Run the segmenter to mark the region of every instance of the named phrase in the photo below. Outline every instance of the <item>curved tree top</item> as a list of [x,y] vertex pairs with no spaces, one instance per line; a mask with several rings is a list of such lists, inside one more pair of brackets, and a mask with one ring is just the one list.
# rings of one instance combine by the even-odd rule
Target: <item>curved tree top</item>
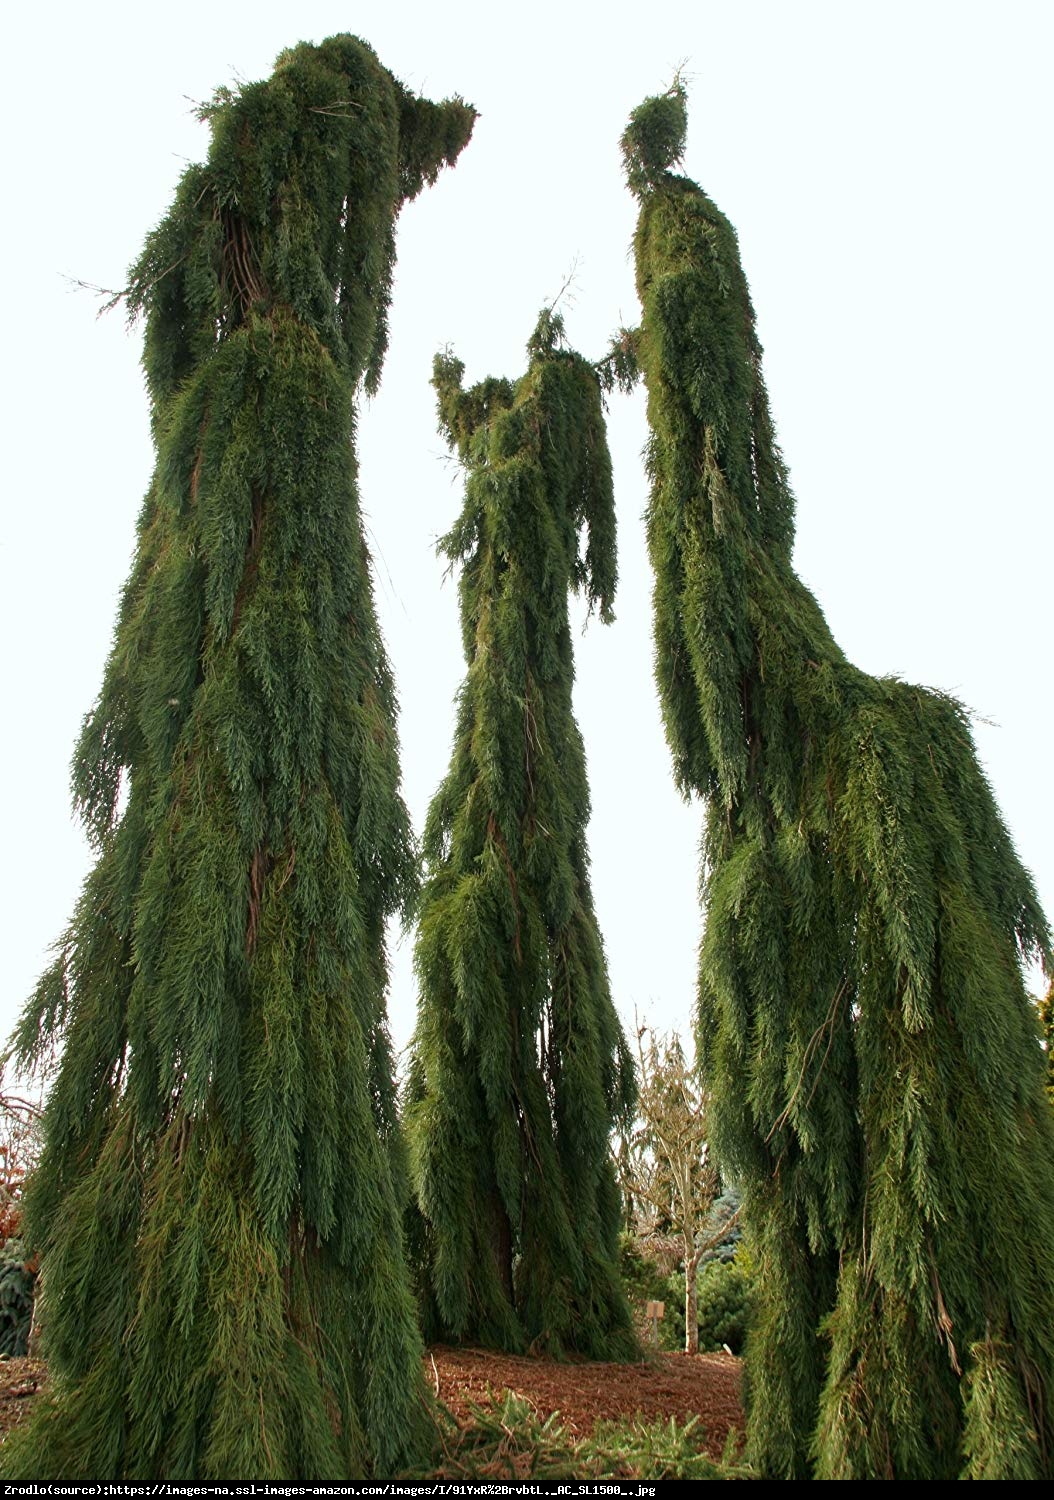
[[384,67],[368,44],[350,35],[338,35],[316,46],[303,43],[281,54],[271,78],[234,89],[220,88],[201,112],[213,132],[208,160],[185,171],[172,208],[150,236],[130,278],[129,310],[148,315],[144,359],[152,400],[163,401],[224,334],[253,316],[286,306],[295,317],[316,327],[339,366],[374,392],[387,344],[387,316],[394,260],[394,222],[401,207],[456,159],[470,137],[476,112],[457,97],[439,104],[415,96]]
[[[489,507],[509,526],[514,520],[513,506],[501,503],[498,475],[507,464],[514,479],[529,462],[558,499],[556,533],[527,547],[532,558],[557,543],[566,573],[551,583],[562,608],[567,587],[584,593],[590,608],[597,608],[603,621],[609,624],[617,574],[614,507],[610,460],[606,448],[600,384],[595,366],[565,345],[563,318],[548,309],[541,314],[527,345],[530,369],[518,383],[492,377],[463,390],[464,364],[449,353],[436,357],[433,376],[442,427],[451,445],[470,472],[464,508],[456,526],[440,543],[441,550],[455,562],[466,558],[475,544],[484,511]],[[505,559],[526,539],[509,533],[498,550]],[[515,524],[531,524],[529,505]]]

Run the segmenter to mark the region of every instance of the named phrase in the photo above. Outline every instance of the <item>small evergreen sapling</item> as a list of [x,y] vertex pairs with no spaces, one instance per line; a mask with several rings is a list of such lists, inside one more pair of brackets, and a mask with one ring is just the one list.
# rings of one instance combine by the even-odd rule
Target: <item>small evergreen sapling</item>
[[385,1013],[384,919],[415,894],[414,850],[399,786],[393,686],[373,607],[352,443],[355,392],[380,378],[398,211],[466,145],[475,114],[458,100],[438,106],[410,95],[357,38],[343,36],[283,53],[270,80],[215,95],[207,163],[190,167],[131,275],[129,309],[146,317],[144,357],[158,458],[99,700],[86,721],[74,764],[75,800],[99,853],[59,953],[25,1012],[12,1047],[23,1066],[63,1051],[46,1110],[44,1155],[26,1198],[27,1237],[43,1258],[52,1397],[2,1449],[5,1478],[79,1481],[334,1480],[400,1468],[422,1451],[421,1347],[401,1236],[404,1178]]
[[415,1226],[427,1328],[443,1337],[512,1349],[534,1346],[611,1358],[630,1354],[636,1346],[616,1267],[620,1208],[608,1144],[613,1124],[633,1106],[632,1068],[609,991],[605,959],[590,892],[585,832],[590,807],[584,751],[572,708],[573,660],[567,592],[579,589],[608,621],[616,576],[614,510],[600,386],[594,366],[562,346],[562,322],[547,312],[531,338],[529,371],[516,383],[492,378],[464,391],[461,363],[448,355],[436,358],[434,378],[442,426],[468,473],[463,511],[440,549],[461,568],[460,603],[467,676],[460,692],[452,763],[428,813],[424,843],[428,866],[416,952],[421,1005],[413,1046],[407,1122],[420,1215]]
[[618,345],[626,376],[635,357],[647,382],[657,680],[678,786],[707,800],[703,882],[708,913],[701,952],[698,1032],[718,1161],[744,1188],[757,1275],[754,1324],[748,1346],[749,1454],[760,1472],[786,1478],[1025,1479],[1054,1473],[1054,1118],[1044,1098],[1044,1060],[1019,960],[1050,953],[1047,926],[978,763],[965,710],[948,696],[855,670],[834,642],[818,604],[793,572],[794,503],[770,418],[753,312],[733,227],[695,183],[673,171],[686,141],[685,94],[680,84],[635,111],[623,140],[629,184],[641,202],[635,249],[642,327]]

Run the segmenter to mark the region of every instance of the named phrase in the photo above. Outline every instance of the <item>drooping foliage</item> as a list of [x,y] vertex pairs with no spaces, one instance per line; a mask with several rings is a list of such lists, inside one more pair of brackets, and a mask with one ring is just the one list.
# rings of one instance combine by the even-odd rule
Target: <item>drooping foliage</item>
[[750,1455],[762,1472],[785,1477],[936,1479],[965,1475],[1021,1479],[1054,1472],[1054,1144],[1034,1012],[1023,985],[1020,958],[1050,952],[1046,924],[978,763],[965,710],[943,694],[857,671],[836,646],[817,603],[791,568],[794,504],[770,417],[751,303],[733,227],[695,183],[675,172],[686,137],[685,94],[679,84],[636,110],[623,139],[629,181],[641,204],[634,249],[643,324],[619,349],[637,358],[647,385],[650,423],[648,540],[655,576],[656,675],[678,786],[707,800],[703,884],[708,917],[701,951],[698,1029],[719,1162],[745,1189],[757,1274],[756,1313],[748,1357]]
[[416,1231],[426,1327],[443,1337],[512,1349],[530,1346],[610,1358],[633,1351],[634,1340],[616,1269],[620,1205],[608,1148],[613,1122],[633,1106],[632,1067],[609,991],[605,959],[590,890],[585,832],[590,810],[585,755],[572,707],[574,664],[568,613],[568,590],[580,590],[608,621],[616,578],[614,510],[600,386],[593,366],[563,346],[560,319],[547,312],[529,343],[529,371],[516,383],[492,378],[464,391],[462,363],[447,354],[436,359],[434,375],[442,427],[467,471],[464,508],[440,548],[460,569],[460,603],[467,676],[461,689],[452,764],[430,807],[424,840],[427,869],[416,954],[421,1003],[413,1047],[407,1122],[419,1210]]
[[345,1479],[372,1469],[390,1473],[420,1451],[423,1419],[419,1335],[402,1241],[404,1175],[385,1016],[384,919],[415,894],[414,849],[399,786],[393,686],[375,616],[352,449],[355,392],[379,379],[399,208],[465,146],[475,114],[458,100],[439,105],[413,97],[359,40],[345,35],[283,53],[271,79],[214,97],[208,161],[185,172],[172,205],[132,271],[128,306],[145,317],[145,363],[158,458],[99,700],[87,718],[74,761],[74,799],[99,852],[70,925],[12,1043],[22,1066],[62,1053],[46,1111],[44,1155],[26,1200],[27,1236],[44,1261],[42,1328],[54,1397],[2,1450],[6,1478],[85,1480]]

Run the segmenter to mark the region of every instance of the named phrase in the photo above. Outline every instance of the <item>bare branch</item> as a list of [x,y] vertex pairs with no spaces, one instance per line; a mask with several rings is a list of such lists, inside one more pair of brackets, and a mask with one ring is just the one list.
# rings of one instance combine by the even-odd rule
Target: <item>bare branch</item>
[[[554,312],[561,301],[570,291],[575,281],[580,261],[580,256],[576,255],[573,259],[570,267],[560,288],[555,297],[548,305],[546,310],[550,315]],[[569,303],[573,303],[573,297],[568,296]]]
[[102,287],[64,273],[60,273],[63,279],[76,289],[88,291],[97,296],[104,297],[108,299],[99,310],[97,316],[101,317],[116,306],[121,301],[128,298],[133,291],[142,293],[153,287],[179,267],[187,257],[185,255],[140,287],[128,286],[119,290]]

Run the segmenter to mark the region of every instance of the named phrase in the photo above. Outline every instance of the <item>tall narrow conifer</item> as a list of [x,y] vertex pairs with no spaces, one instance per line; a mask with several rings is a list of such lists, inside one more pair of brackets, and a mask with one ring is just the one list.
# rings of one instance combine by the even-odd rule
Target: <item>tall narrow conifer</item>
[[704,865],[707,918],[700,963],[699,1042],[713,1102],[712,1133],[723,1168],[744,1183],[758,1261],[758,1315],[748,1350],[750,1452],[762,1470],[774,1476],[838,1478],[1031,1478],[1054,1473],[1054,1146],[1035,1017],[1022,981],[1021,956],[1050,953],[1047,927],[978,764],[965,711],[948,696],[855,670],[836,646],[817,603],[792,570],[793,501],[770,418],[751,303],[732,226],[694,182],[673,172],[686,140],[685,95],[679,85],[636,110],[623,140],[629,184],[641,202],[635,249],[643,325],[630,341],[647,383],[651,432],[648,538],[655,575],[656,674],[678,785],[707,799]]
[[441,1336],[515,1349],[529,1345],[608,1358],[630,1353],[635,1344],[615,1265],[620,1204],[608,1145],[613,1121],[633,1105],[632,1067],[609,991],[605,959],[590,891],[585,831],[590,809],[584,750],[572,709],[573,659],[567,592],[580,589],[607,622],[616,578],[613,496],[600,387],[594,367],[563,346],[560,318],[544,313],[529,344],[529,371],[516,383],[492,379],[463,391],[463,364],[447,355],[436,359],[434,378],[443,429],[468,472],[463,511],[440,549],[461,568],[460,605],[468,674],[460,693],[452,764],[430,808],[425,834],[427,869],[416,958],[422,999],[414,1042],[407,1124],[419,1205],[420,1273],[428,1323]]
[[399,785],[393,685],[374,612],[352,445],[355,391],[376,387],[383,355],[397,213],[466,144],[475,115],[458,100],[438,106],[410,95],[358,39],[345,35],[283,53],[271,79],[214,97],[208,162],[189,168],[132,273],[129,307],[145,317],[145,358],[158,458],[99,701],[87,718],[74,763],[75,800],[99,852],[57,959],[25,1012],[13,1048],[23,1066],[63,1048],[46,1113],[46,1148],[26,1202],[28,1233],[42,1257],[51,1399],[2,1450],[6,1478],[67,1480],[336,1479],[403,1466],[421,1447],[420,1343],[401,1237],[403,1171],[385,1015],[384,919],[414,894],[414,851]]

